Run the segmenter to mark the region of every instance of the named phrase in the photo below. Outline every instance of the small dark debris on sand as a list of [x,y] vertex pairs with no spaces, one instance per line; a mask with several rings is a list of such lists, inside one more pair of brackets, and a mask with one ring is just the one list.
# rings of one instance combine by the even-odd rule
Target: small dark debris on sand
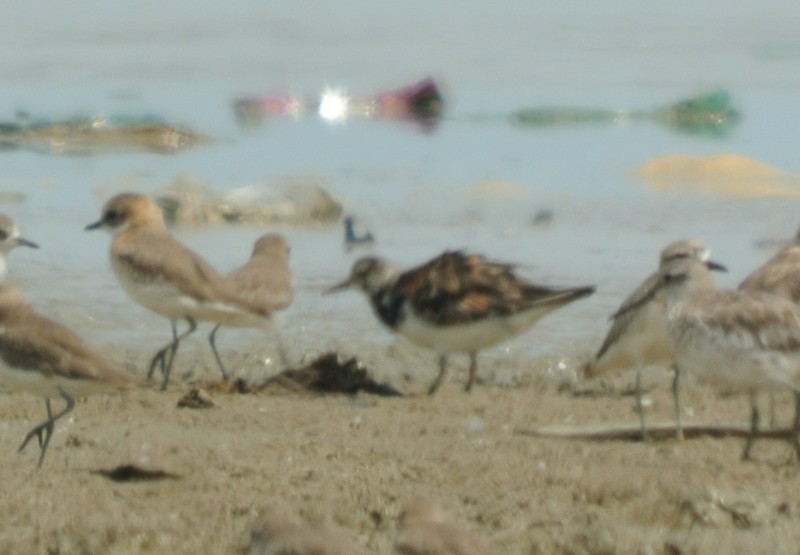
[[115,482],[126,483],[132,482],[151,481],[170,479],[179,479],[180,476],[160,470],[150,470],[142,468],[132,464],[124,464],[111,469],[102,469],[93,471],[92,473],[104,476]]
[[192,389],[178,401],[177,408],[183,408],[202,409],[211,408],[215,406],[209,394],[203,389],[196,387]]
[[263,386],[280,385],[292,389],[300,389],[318,393],[336,393],[355,394],[361,392],[383,396],[399,396],[403,394],[387,384],[378,383],[369,377],[367,369],[354,357],[341,361],[338,354],[334,352],[329,352],[322,355],[303,368],[286,370],[265,382]]
[[242,379],[211,382],[203,383],[203,390],[211,392],[247,394],[275,389],[326,394],[335,393],[354,395],[360,392],[382,396],[403,396],[401,392],[386,384],[378,383],[370,377],[367,369],[354,356],[342,361],[336,352],[329,352],[320,356],[302,368],[287,369],[259,384],[250,385]]

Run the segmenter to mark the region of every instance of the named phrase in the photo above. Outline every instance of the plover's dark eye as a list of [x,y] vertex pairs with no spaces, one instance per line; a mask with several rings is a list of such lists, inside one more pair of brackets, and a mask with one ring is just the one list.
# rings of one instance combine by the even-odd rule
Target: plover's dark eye
[[667,284],[675,283],[687,278],[687,275],[684,273],[673,273],[669,272],[664,277],[664,282]]
[[7,239],[9,235],[7,231],[5,230],[0,229],[0,241]]
[[114,223],[118,220],[119,216],[119,214],[114,210],[108,210],[104,215],[103,220],[106,222],[110,223]]

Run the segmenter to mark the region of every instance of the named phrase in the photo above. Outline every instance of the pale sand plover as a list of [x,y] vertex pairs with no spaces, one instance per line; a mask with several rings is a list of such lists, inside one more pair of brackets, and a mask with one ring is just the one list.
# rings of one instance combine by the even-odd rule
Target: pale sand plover
[[[110,251],[111,266],[123,288],[133,300],[151,311],[170,318],[174,339],[158,351],[151,360],[148,372],[150,378],[158,364],[163,374],[162,390],[167,386],[173,361],[181,340],[195,331],[198,321],[211,321],[228,326],[269,327],[269,311],[241,297],[227,284],[210,264],[174,238],[166,227],[161,210],[150,196],[132,193],[122,193],[108,200],[103,206],[101,220],[87,226],[87,230],[106,228],[115,234]],[[176,324],[177,320],[185,320],[189,328],[178,336]]]
[[[37,437],[40,453],[37,466],[41,466],[57,420],[70,412],[75,406],[75,398],[114,389],[123,389],[137,384],[139,380],[119,370],[96,353],[73,331],[35,312],[29,305],[20,291],[11,285],[3,284],[0,289],[0,380],[4,386],[13,391],[25,391],[45,397],[47,419],[32,429],[25,437],[19,448],[20,452],[33,437]],[[67,405],[60,413],[52,414],[50,399],[61,397]]]
[[[792,244],[782,248],[766,262],[749,275],[739,286],[739,290],[754,292],[758,291],[777,294],[791,300],[796,304],[800,303],[800,229],[798,229]],[[775,403],[771,392],[769,399],[770,421],[772,427],[776,427]]]
[[794,243],[781,249],[765,263],[749,275],[739,286],[740,291],[760,291],[778,294],[796,303],[800,302],[800,229],[795,239]]
[[[224,276],[224,280],[239,296],[264,312],[270,314],[287,308],[293,300],[293,278],[289,263],[290,248],[285,238],[278,233],[270,233],[257,238],[251,256],[247,263]],[[220,368],[225,373],[223,365],[217,353],[214,336],[222,324],[217,324],[208,337]],[[273,332],[276,336],[281,362],[286,364],[287,358],[275,325]]]
[[[594,378],[613,370],[636,368],[635,390],[637,411],[639,416],[642,437],[646,439],[646,426],[642,398],[641,377],[643,366],[673,363],[673,352],[666,325],[666,307],[664,302],[659,302],[651,296],[653,289],[658,286],[660,275],[656,271],[641,283],[623,302],[611,317],[612,325],[604,341],[594,357],[585,367],[585,377]],[[659,261],[660,268],[676,259],[691,258],[704,262],[708,261],[709,249],[700,240],[689,239],[673,242],[661,251]],[[673,394],[677,436],[682,438],[679,398],[679,372],[676,368],[673,382]],[[725,270],[713,262],[709,266],[715,270]]]
[[758,427],[759,414],[755,396],[758,391],[788,388],[795,392],[796,408],[793,430],[793,445],[800,456],[800,363],[800,309],[788,299],[769,293],[723,290],[716,290],[707,265],[693,259],[681,259],[667,265],[660,273],[660,285],[656,294],[667,301],[667,325],[675,352],[675,360],[681,370],[696,375],[698,379],[728,390],[746,392],[750,394],[751,412],[751,431],[741,457],[748,459]]
[[19,246],[25,246],[33,248],[38,248],[37,244],[21,237],[18,227],[12,218],[4,214],[0,213],[0,283],[4,280],[8,273],[7,263],[5,259],[9,252],[13,249]]
[[331,292],[354,287],[366,293],[377,316],[388,327],[417,344],[435,350],[439,355],[439,375],[429,388],[430,395],[435,392],[446,378],[448,354],[452,352],[468,353],[471,360],[465,391],[471,390],[477,373],[477,355],[480,350],[493,346],[527,329],[543,316],[564,305],[594,292],[594,287],[555,289],[530,283],[516,276],[512,265],[490,261],[479,255],[468,255],[458,251],[449,251],[420,266],[404,272],[380,258],[366,257],[355,262],[348,278],[327,291]]
[[430,499],[421,497],[413,500],[406,506],[400,516],[398,528],[399,532],[395,544],[395,552],[401,555],[488,555],[493,552],[486,543],[473,533],[455,524],[439,505]]

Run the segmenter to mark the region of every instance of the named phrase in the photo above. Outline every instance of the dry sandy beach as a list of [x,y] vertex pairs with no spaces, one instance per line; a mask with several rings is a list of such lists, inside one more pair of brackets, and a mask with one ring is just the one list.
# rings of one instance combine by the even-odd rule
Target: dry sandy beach
[[[534,438],[524,432],[544,425],[636,424],[630,392],[631,374],[588,383],[540,372],[532,360],[526,378],[501,383],[490,378],[510,362],[487,357],[480,375],[491,376],[467,395],[462,392],[466,361],[457,360],[452,376],[433,400],[423,393],[433,372],[432,354],[422,351],[407,362],[416,376],[392,384],[409,394],[403,397],[311,395],[275,387],[253,394],[211,392],[213,409],[176,408],[179,400],[192,386],[177,379],[167,392],[144,390],[89,398],[58,426],[43,466],[36,472],[36,445],[19,454],[15,451],[26,431],[45,416],[42,400],[22,394],[0,396],[0,453],[4,494],[0,503],[0,553],[247,553],[250,527],[267,507],[287,507],[312,523],[342,528],[370,553],[391,553],[402,506],[418,494],[433,497],[465,528],[485,539],[499,553],[795,553],[800,540],[800,469],[790,458],[792,451],[783,441],[756,442],[754,462],[739,461],[743,440],[705,437],[685,440],[597,441]],[[744,396],[722,397],[714,391],[689,383],[684,389],[685,419],[691,422],[746,422],[749,410]],[[652,372],[647,379],[651,421],[669,421],[672,404],[667,373]],[[128,464],[173,475],[159,481],[116,482],[98,473]],[[203,378],[217,379],[211,357],[198,342],[197,349],[186,349],[176,364],[194,367]],[[791,413],[790,395],[780,396],[779,417],[787,423]],[[225,350],[222,354],[241,366],[253,359]],[[111,357],[140,360],[140,353],[105,351]]]

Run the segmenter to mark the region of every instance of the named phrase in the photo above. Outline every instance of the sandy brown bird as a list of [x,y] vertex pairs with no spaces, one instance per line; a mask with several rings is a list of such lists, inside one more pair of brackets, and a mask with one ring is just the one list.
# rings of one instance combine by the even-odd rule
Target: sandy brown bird
[[[114,233],[110,251],[111,266],[122,287],[135,302],[156,313],[167,317],[172,324],[173,340],[157,351],[150,362],[148,377],[159,367],[163,375],[162,389],[166,388],[177,349],[181,341],[196,330],[198,321],[212,321],[223,325],[239,327],[270,327],[270,312],[261,305],[248,301],[233,290],[209,263],[175,239],[166,227],[161,210],[151,197],[134,193],[122,193],[105,202],[100,220],[87,226],[87,230],[106,228]],[[178,336],[176,322],[185,319],[188,329]]]
[[[118,369],[92,350],[79,335],[62,325],[35,312],[26,301],[20,290],[4,283],[0,289],[0,380],[4,386],[14,391],[25,391],[45,397],[47,419],[29,431],[19,449],[21,451],[33,437],[37,438],[41,450],[37,466],[41,466],[54,429],[55,422],[67,414],[75,407],[75,397],[82,397],[114,389],[124,389],[136,385],[140,382],[134,377]],[[62,398],[66,404],[65,409],[53,415],[51,408],[52,398]]]
[[794,239],[794,243],[781,249],[761,266],[744,279],[739,286],[739,290],[752,292],[759,291],[778,294],[796,303],[800,302],[800,228]]
[[[653,297],[652,293],[659,283],[660,273],[654,272],[643,281],[623,302],[611,317],[612,323],[604,341],[594,357],[585,367],[585,377],[594,378],[611,371],[632,368],[636,369],[635,393],[642,437],[646,439],[646,425],[642,399],[641,375],[644,366],[673,363],[673,351],[666,324],[666,304]],[[689,258],[704,262],[708,261],[710,251],[703,242],[693,239],[675,241],[661,250],[659,261],[659,269],[675,260]],[[682,438],[679,389],[679,370],[675,368],[673,391],[677,435]],[[722,266],[710,262],[713,270],[725,270]]]
[[[222,278],[226,285],[235,291],[238,296],[265,313],[273,314],[286,308],[291,304],[294,294],[294,285],[289,263],[290,248],[285,238],[278,233],[268,233],[256,239],[250,259],[246,264],[232,271]],[[223,324],[218,323],[208,337],[223,376],[228,378],[216,348],[215,337],[218,330]],[[286,364],[287,358],[276,328],[272,330],[276,337],[281,361]]]
[[[800,303],[800,229],[798,229],[792,244],[782,248],[761,266],[754,271],[739,285],[738,289],[742,291],[772,293],[788,299],[796,304]],[[769,405],[771,426],[776,427],[775,403],[771,392]]]
[[759,292],[720,290],[715,288],[707,266],[695,260],[687,259],[677,261],[662,269],[660,284],[655,294],[666,300],[668,329],[674,346],[676,362],[682,370],[696,375],[698,379],[727,390],[749,393],[751,406],[751,432],[741,457],[749,458],[758,427],[759,417],[756,396],[758,392],[785,388],[794,392],[797,406],[793,428],[793,445],[800,458],[800,307],[789,300],[775,294]]
[[550,288],[528,282],[517,276],[512,265],[491,261],[480,255],[449,251],[420,266],[404,272],[380,258],[366,257],[355,262],[348,278],[327,291],[331,292],[354,287],[366,294],[376,315],[386,326],[417,344],[439,353],[439,375],[429,388],[430,395],[437,390],[446,377],[448,355],[453,352],[469,354],[471,362],[465,390],[470,391],[477,375],[477,355],[480,350],[491,347],[527,329],[542,317],[560,307],[594,293],[594,287]]

